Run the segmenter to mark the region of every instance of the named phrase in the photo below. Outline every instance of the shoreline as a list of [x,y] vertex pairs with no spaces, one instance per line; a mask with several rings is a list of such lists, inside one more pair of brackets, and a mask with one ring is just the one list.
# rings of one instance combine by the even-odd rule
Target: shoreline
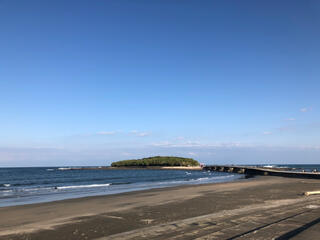
[[[45,188],[48,193],[39,194],[39,195],[13,196],[15,197],[2,198],[0,204],[0,208],[13,206],[30,205],[30,204],[47,203],[66,200],[98,196],[110,196],[130,192],[135,192],[156,189],[164,189],[181,186],[191,186],[230,182],[246,179],[245,176],[234,174],[213,174],[209,176],[207,172],[202,173],[201,171],[195,175],[191,175],[191,171],[198,171],[196,167],[191,170],[188,167],[188,170],[179,168],[179,170],[187,171],[185,175],[183,171],[183,176],[192,176],[188,180],[187,178],[175,179],[168,181],[164,181],[136,182],[120,184],[111,182],[98,184],[94,183],[89,183],[86,185],[67,185],[58,186],[54,185]],[[164,170],[178,170],[175,168],[171,168],[169,169],[161,169]],[[35,189],[41,189],[40,187]]]
[[[269,206],[278,206],[279,201],[289,201],[293,204],[303,204],[311,200],[320,205],[320,200],[319,196],[308,197],[302,196],[303,191],[319,190],[319,180],[292,179],[277,177],[258,177],[248,180],[244,180],[225,183],[218,183],[195,185],[188,185],[131,192],[102,196],[96,196],[63,200],[52,202],[6,207],[0,208],[0,239],[45,239],[95,239],[116,234],[122,234],[118,239],[126,239],[123,235],[130,236],[129,231],[136,231],[139,236],[139,228],[156,228],[169,223],[175,221],[181,222],[196,218],[207,219],[209,214],[217,214],[224,211],[238,211],[245,208],[249,214],[252,207],[260,208],[258,212]],[[286,212],[281,204],[281,211]],[[222,218],[221,223],[225,222]]]
[[[222,180],[215,180],[215,182],[197,182],[197,178],[195,181],[183,181],[182,179],[180,183],[172,184],[169,181],[167,185],[163,184],[152,186],[138,186],[128,189],[121,190],[110,192],[97,192],[89,195],[87,194],[80,194],[74,193],[76,194],[69,193],[69,195],[50,195],[40,200],[40,198],[33,200],[28,199],[23,202],[17,202],[14,204],[9,204],[1,203],[4,205],[0,205],[0,209],[2,208],[20,206],[37,204],[57,202],[61,201],[77,199],[81,199],[95,197],[103,197],[117,195],[119,194],[132,193],[143,191],[153,190],[168,189],[177,187],[192,186],[203,185],[223,183],[232,182],[242,181],[251,178],[255,177],[247,177],[239,175],[240,176],[236,177],[237,174],[232,174],[234,175],[227,176]],[[219,178],[223,176],[215,176]],[[112,187],[112,184],[108,185]],[[172,170],[177,170],[175,169],[169,169]],[[203,177],[206,178],[208,177]]]
[[0,207],[0,213],[2,208],[11,208],[38,205],[56,203],[68,201],[79,201],[94,198],[102,198],[116,196],[122,196],[142,193],[150,191],[155,191],[160,192],[164,191],[169,190],[169,191],[179,189],[202,186],[207,186],[224,184],[229,183],[233,183],[245,181],[252,181],[256,179],[260,179],[262,177],[260,176],[252,176],[248,177],[245,177],[232,180],[233,181],[207,183],[193,184],[187,184],[168,186],[162,187],[158,187],[145,189],[135,190],[123,192],[108,194],[98,195],[86,196],[70,198],[43,202],[29,203],[16,205],[6,206]]

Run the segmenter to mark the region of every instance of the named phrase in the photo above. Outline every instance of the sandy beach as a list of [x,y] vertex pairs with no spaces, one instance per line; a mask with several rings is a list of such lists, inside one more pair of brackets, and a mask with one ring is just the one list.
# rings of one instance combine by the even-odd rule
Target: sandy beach
[[278,177],[258,177],[258,178],[243,180],[235,182],[186,186],[157,189],[103,196],[90,197],[27,205],[0,208],[0,239],[66,239],[70,240],[77,239],[317,239],[320,233],[320,195],[306,197],[302,194],[306,191],[320,190],[319,180],[293,179]]

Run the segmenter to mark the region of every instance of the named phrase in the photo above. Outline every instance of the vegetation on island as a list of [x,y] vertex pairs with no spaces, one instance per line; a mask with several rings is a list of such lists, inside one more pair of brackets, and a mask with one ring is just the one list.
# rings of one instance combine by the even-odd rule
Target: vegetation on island
[[110,165],[113,167],[139,167],[158,166],[162,166],[160,167],[167,166],[199,166],[199,162],[191,158],[174,157],[170,156],[154,156],[156,157],[151,157],[139,159],[130,160],[126,160],[114,162]]

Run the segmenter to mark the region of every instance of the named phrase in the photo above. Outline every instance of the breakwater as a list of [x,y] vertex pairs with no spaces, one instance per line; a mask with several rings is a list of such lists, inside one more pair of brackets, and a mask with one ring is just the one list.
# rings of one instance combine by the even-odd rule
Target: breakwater
[[245,166],[223,165],[209,165],[203,167],[203,170],[212,171],[223,172],[234,173],[243,174],[251,176],[261,175],[266,176],[275,176],[286,177],[299,178],[320,179],[320,173],[318,172],[306,172],[298,171],[282,170],[278,168],[272,169],[274,168],[257,167]]

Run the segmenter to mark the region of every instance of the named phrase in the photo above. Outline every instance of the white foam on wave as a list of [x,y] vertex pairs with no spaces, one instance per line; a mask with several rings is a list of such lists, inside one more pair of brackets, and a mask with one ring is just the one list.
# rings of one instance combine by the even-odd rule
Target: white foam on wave
[[213,176],[210,174],[209,173],[210,177],[204,177],[188,180],[191,181],[214,181],[222,179],[231,178],[235,177],[236,176],[232,174],[228,175],[218,176]]
[[209,178],[210,177],[205,177],[203,178],[194,179],[192,180],[199,181],[208,180]]
[[5,190],[1,191],[1,193],[8,193],[13,191],[11,190]]
[[204,181],[208,180],[212,181],[210,180],[215,180],[229,178],[234,177],[234,175],[225,175],[227,176],[222,176],[210,177],[206,177],[194,179],[191,180],[194,181]]
[[100,187],[104,187],[112,185],[108,183],[109,184],[98,184],[84,185],[80,185],[68,186],[64,186],[58,187],[56,188],[60,190],[63,189],[68,189],[83,188],[89,188]]
[[228,178],[233,177],[236,175],[231,174],[233,175],[227,175],[223,176],[211,177],[215,179]]
[[54,171],[54,169],[46,169],[46,171]]
[[192,179],[188,180],[189,179],[182,180],[168,181],[149,183],[144,183],[144,186],[152,186],[150,185],[157,186],[167,185],[169,186],[173,185],[188,184],[196,184],[201,182],[203,183],[220,182],[221,180],[235,177],[236,176],[232,174],[232,175],[219,176],[213,177],[205,177]]
[[37,188],[26,188],[19,191],[27,192],[38,191],[50,190],[53,188],[47,187],[41,187]]
[[4,187],[10,187],[12,185],[10,184],[3,184]]
[[267,168],[274,168],[276,166],[274,165],[265,165],[262,167]]
[[89,188],[104,187],[112,185],[108,183],[109,184],[100,184],[82,185],[64,186],[51,187],[47,187],[31,188],[26,188],[19,191],[26,192],[39,192],[57,190],[73,189],[82,188]]
[[62,167],[60,168],[57,169],[63,171],[66,170],[71,170],[71,168],[69,167]]

